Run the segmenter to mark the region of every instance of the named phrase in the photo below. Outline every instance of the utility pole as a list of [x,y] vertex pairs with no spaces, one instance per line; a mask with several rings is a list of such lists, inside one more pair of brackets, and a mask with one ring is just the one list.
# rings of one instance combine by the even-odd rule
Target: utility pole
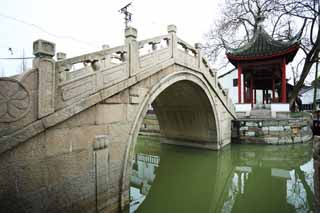
[[128,28],[129,24],[132,20],[132,12],[131,14],[128,10],[128,8],[132,3],[131,1],[130,3],[123,7],[118,11],[123,14],[124,14],[125,25],[125,29]]
[[313,85],[314,86],[314,90],[313,105],[313,111],[316,111],[317,107],[317,102],[316,104],[317,99],[317,95],[318,79],[318,68],[319,58],[316,63],[316,67],[315,78]]
[[26,69],[25,62],[25,52],[23,48],[22,55],[22,71],[23,73]]

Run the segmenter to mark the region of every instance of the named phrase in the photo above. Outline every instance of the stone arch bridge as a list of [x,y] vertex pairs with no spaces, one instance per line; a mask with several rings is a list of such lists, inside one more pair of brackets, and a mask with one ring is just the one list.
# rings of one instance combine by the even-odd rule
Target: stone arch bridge
[[200,43],[192,46],[177,37],[175,25],[169,25],[168,34],[137,42],[137,31],[130,27],[125,30],[125,44],[119,47],[105,48],[96,52],[68,59],[64,53],[57,53],[57,60],[52,59],[55,54],[55,44],[42,40],[35,41],[33,45],[34,53],[33,68],[27,72],[8,78],[0,78],[0,208],[10,212],[115,212],[125,209],[129,201],[129,177],[133,149],[142,120],[151,104],[158,118],[162,136],[167,139],[164,142],[217,150],[230,143],[231,137],[231,120],[235,118],[234,108],[226,90],[218,83],[216,72],[209,67],[207,61],[201,56]]

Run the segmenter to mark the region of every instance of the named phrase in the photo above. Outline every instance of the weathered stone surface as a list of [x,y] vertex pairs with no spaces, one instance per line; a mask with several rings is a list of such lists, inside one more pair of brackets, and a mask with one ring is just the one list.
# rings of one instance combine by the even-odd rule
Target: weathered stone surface
[[39,80],[38,101],[38,118],[41,118],[54,112],[55,102],[55,64],[53,60],[52,59],[40,58],[36,58],[33,62],[35,66],[38,70]]
[[277,137],[266,137],[265,140],[266,143],[271,144],[278,144],[279,140],[279,138]]
[[239,137],[242,142],[249,143],[256,143],[279,144],[283,144],[298,143],[307,141],[311,139],[313,134],[309,125],[304,124],[310,122],[304,118],[290,119],[278,120],[274,121],[270,120],[254,121],[257,123],[263,123],[260,129],[260,124],[256,127],[253,126],[252,121],[242,118],[237,121],[241,124],[239,128],[236,124],[232,127],[234,128],[233,133],[234,133],[233,138],[237,139]]
[[302,138],[300,137],[293,137],[293,142],[296,143],[302,142]]
[[[208,72],[209,66],[205,65],[198,50],[198,55],[193,56],[176,49],[177,41],[174,27],[169,28],[171,34],[140,42],[136,41],[136,30],[129,28],[124,46],[106,49],[96,52],[68,59],[63,54],[59,54],[57,63],[51,59],[55,51],[54,44],[40,40],[34,43],[34,53],[36,57],[33,63],[34,69],[15,79],[0,78],[0,154],[0,208],[10,209],[13,205],[12,200],[28,212],[93,212],[97,209],[102,212],[117,211],[129,202],[128,183],[128,175],[130,171],[130,153],[144,115],[152,102],[156,103],[154,107],[160,121],[147,124],[154,128],[161,126],[161,130],[164,135],[174,138],[178,137],[190,141],[185,144],[180,142],[176,144],[209,149],[219,149],[231,142],[231,119],[235,117],[234,108],[217,83]],[[148,45],[152,43],[153,47],[149,58],[138,57],[138,44]],[[168,47],[157,50],[154,45],[160,40],[167,41]],[[72,67],[84,64],[82,68],[70,72]],[[190,50],[196,49],[180,40]],[[9,105],[19,105],[19,107],[8,109]],[[111,58],[118,59],[118,63],[111,62]],[[249,133],[255,133],[253,128]]]
[[283,127],[281,126],[270,126],[269,129],[270,132],[277,131],[275,132],[283,131]]
[[266,120],[264,121],[263,122],[263,126],[277,126],[278,125],[278,121],[270,120]]
[[248,131],[244,134],[247,136],[253,137],[257,134],[255,132],[251,132],[250,130],[250,132]]
[[290,131],[291,129],[291,127],[289,126],[283,126],[284,131]]
[[18,81],[14,79],[4,78],[0,79],[0,86],[1,90],[0,97],[0,123],[7,122],[12,122],[20,119],[28,113],[30,106],[30,95],[27,89]]
[[249,127],[247,126],[241,126],[239,130],[241,131],[248,130]]
[[286,136],[284,137],[280,137],[279,140],[279,144],[285,144],[292,143],[293,142],[291,137],[290,136]]
[[50,58],[54,56],[55,54],[55,44],[51,42],[40,39],[36,41],[34,41],[33,46],[33,54],[38,57],[50,57]]
[[255,122],[246,122],[246,126],[251,127],[256,127],[259,125]]
[[97,109],[96,120],[97,124],[108,124],[110,123],[122,121],[126,119],[127,109],[127,105],[123,104],[99,104],[97,105]]
[[264,134],[268,134],[269,132],[269,127],[264,126],[263,128],[262,126],[262,130]]

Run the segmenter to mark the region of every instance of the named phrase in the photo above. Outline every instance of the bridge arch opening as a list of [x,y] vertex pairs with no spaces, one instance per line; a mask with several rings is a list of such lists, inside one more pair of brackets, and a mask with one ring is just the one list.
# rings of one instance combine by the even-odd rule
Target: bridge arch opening
[[185,72],[181,71],[167,76],[155,85],[146,96],[138,112],[130,133],[125,155],[125,161],[123,167],[121,193],[121,206],[123,210],[128,206],[129,194],[129,177],[131,170],[135,147],[142,122],[151,104],[156,114],[160,128],[160,133],[162,137],[162,142],[172,144],[202,148],[215,150],[219,148],[220,135],[219,128],[219,117],[214,100],[214,95],[205,81],[198,76],[189,72]]
[[202,89],[196,84],[187,80],[182,80],[171,85],[161,92],[157,98],[151,103],[159,122],[161,136],[163,137],[162,142],[171,144],[192,146],[196,147],[216,149],[217,131],[215,121],[215,117],[209,99]]

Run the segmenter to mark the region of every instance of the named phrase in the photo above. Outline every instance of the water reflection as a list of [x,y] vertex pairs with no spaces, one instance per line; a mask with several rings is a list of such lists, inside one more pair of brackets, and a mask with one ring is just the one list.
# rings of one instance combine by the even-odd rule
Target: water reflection
[[137,153],[139,154],[135,154],[133,161],[133,167],[131,176],[130,197],[132,201],[130,206],[130,210],[131,212],[135,212],[139,206],[144,200],[151,187],[152,184],[155,178],[156,169],[158,168],[160,160],[160,157],[158,156],[149,155],[141,153]]
[[139,138],[131,181],[131,211],[144,212],[250,212],[311,212],[315,210],[314,187],[314,173],[312,155],[312,148],[310,144],[301,144],[289,146],[266,146],[244,145],[233,145],[221,151],[217,152],[165,145],[160,145],[154,138],[150,141],[144,138]]

